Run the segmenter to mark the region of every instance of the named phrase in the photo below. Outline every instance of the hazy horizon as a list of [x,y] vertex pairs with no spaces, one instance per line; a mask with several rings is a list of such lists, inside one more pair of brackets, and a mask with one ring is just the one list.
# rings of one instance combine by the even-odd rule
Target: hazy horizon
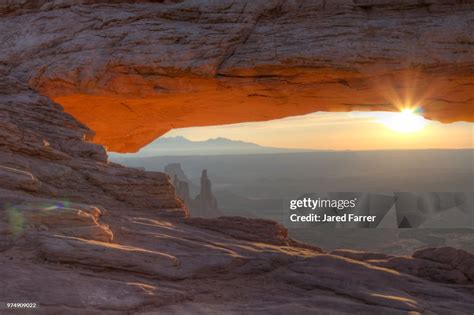
[[163,155],[166,150],[159,144],[165,139],[171,139],[177,137],[183,137],[195,143],[223,138],[238,142],[245,142],[255,144],[262,147],[289,150],[348,151],[410,150],[417,149],[474,149],[474,124],[465,122],[448,123],[426,120],[420,116],[416,116],[417,122],[420,126],[408,132],[401,132],[393,129],[394,122],[404,128],[405,118],[396,113],[374,112],[346,112],[334,113],[320,112],[306,115],[289,117],[281,119],[258,122],[249,122],[236,124],[174,129],[154,141],[133,155],[140,156]]
[[231,155],[264,155],[283,154],[306,153],[345,153],[381,152],[412,151],[465,151],[474,150],[474,147],[470,148],[406,148],[366,149],[356,149],[326,150],[314,149],[294,148],[272,147],[268,147],[253,143],[240,140],[219,137],[200,141],[194,141],[182,136],[168,136],[158,138],[161,140],[180,138],[184,139],[198,145],[209,141],[221,139],[234,142],[241,142],[256,146],[263,149],[262,152],[250,152],[246,151],[242,152],[219,152],[206,150],[204,147],[195,147],[192,152],[183,147],[181,150],[172,152],[165,150],[160,144],[155,141],[153,142],[154,146],[149,145],[136,153],[122,153],[108,152],[109,156],[113,159],[130,158],[142,158],[165,157],[179,157],[208,156]]

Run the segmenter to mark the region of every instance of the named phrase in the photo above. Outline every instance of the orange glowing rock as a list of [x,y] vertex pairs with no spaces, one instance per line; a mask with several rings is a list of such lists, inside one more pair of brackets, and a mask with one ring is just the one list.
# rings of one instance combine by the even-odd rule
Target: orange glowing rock
[[[127,75],[114,78],[105,86],[98,86],[88,89],[74,88],[66,93],[60,83],[54,81],[41,83],[40,89],[59,103],[69,112],[96,132],[95,142],[106,145],[109,150],[119,152],[135,152],[173,128],[215,125],[243,122],[268,120],[320,111],[398,111],[400,106],[408,102],[419,104],[426,118],[447,122],[463,120],[474,121],[474,105],[473,90],[459,88],[471,84],[474,78],[467,76],[463,78],[446,75],[442,78],[425,73],[413,72],[397,72],[374,77],[329,69],[324,71],[308,71],[289,77],[282,74],[269,77],[235,77],[193,78],[189,77],[165,78],[154,76],[145,79]],[[411,80],[406,80],[407,76],[417,77],[416,84]],[[155,89],[159,85],[163,89]]]

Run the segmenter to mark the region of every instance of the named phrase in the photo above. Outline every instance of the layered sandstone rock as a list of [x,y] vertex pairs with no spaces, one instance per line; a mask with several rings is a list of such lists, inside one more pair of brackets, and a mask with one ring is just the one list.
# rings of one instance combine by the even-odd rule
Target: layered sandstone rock
[[446,122],[474,120],[473,53],[474,5],[472,1],[428,0],[377,1],[373,0],[307,1],[250,1],[240,0],[210,1],[80,0],[56,1],[11,0],[0,7],[2,33],[0,37],[0,61],[7,66],[8,71],[55,100],[96,132],[95,142],[106,145],[112,151],[129,152],[137,150],[172,128],[264,120],[319,111],[380,110],[397,110],[401,106],[418,105],[426,117]]
[[[321,313],[330,310],[345,314],[355,310],[361,313],[373,313],[396,314],[405,312],[464,313],[472,308],[472,293],[469,286],[454,287],[428,281],[389,269],[377,267],[371,262],[362,262],[305,248],[267,244],[265,238],[255,242],[240,239],[238,235],[226,236],[226,229],[210,231],[185,224],[142,217],[111,217],[109,223],[116,232],[112,243],[55,235],[44,235],[31,241],[35,246],[30,249],[25,245],[3,252],[0,258],[0,274],[10,289],[6,292],[0,292],[3,298],[13,298],[20,292],[29,299],[39,302],[46,313],[63,311],[72,308],[93,314],[102,312],[121,314],[132,311],[136,313],[180,313],[184,310],[190,314],[217,309],[219,314],[232,311],[236,314],[262,313],[273,314],[276,309],[285,309],[290,313],[299,310]],[[93,299],[93,293],[99,294],[102,289],[101,298]],[[18,257],[20,249],[27,259]],[[10,272],[17,272],[15,279],[10,276]],[[47,295],[41,288],[48,285]],[[73,292],[74,298],[66,298]],[[116,298],[108,298],[112,294]]]
[[53,205],[60,201],[63,205],[71,201],[107,207],[113,207],[155,211],[167,215],[181,217],[186,215],[181,203],[175,198],[175,191],[166,174],[149,172],[127,168],[108,162],[106,153],[103,147],[85,140],[93,132],[63,111],[59,105],[29,89],[26,85],[5,75],[1,75],[0,105],[0,193],[2,206],[7,208],[9,204],[31,202],[41,202]]
[[449,247],[443,247],[441,248],[429,248],[416,251],[413,255],[413,257],[432,261],[449,265],[450,267],[463,273],[469,281],[474,281],[474,255],[461,249],[457,249]]
[[220,217],[216,219],[200,218],[190,218],[186,220],[188,224],[202,228],[220,232],[229,236],[250,241],[289,246],[290,241],[288,235],[288,230],[280,224],[271,220],[259,219],[250,219],[242,217]]
[[[421,78],[436,78],[441,72],[451,88],[435,90],[453,105],[441,110],[448,119],[470,117],[460,101],[467,89],[459,88],[455,94],[442,94],[470,84],[469,55],[459,50],[454,64],[452,55],[471,41],[463,26],[471,24],[470,4],[444,1],[402,1],[395,5],[373,1],[300,2],[213,2],[202,7],[199,2],[183,1],[157,3],[153,1],[89,0],[48,1],[10,0],[1,4],[0,65],[0,294],[0,301],[34,301],[40,304],[39,314],[81,314],[232,313],[236,314],[315,313],[352,313],[397,314],[410,312],[446,314],[472,312],[472,254],[448,248],[422,250],[407,258],[340,251],[327,254],[318,248],[301,244],[288,237],[287,230],[276,222],[241,218],[184,219],[187,213],[165,174],[127,168],[108,162],[105,148],[88,140],[95,134],[87,127],[65,112],[60,105],[30,89],[26,83],[63,102],[65,106],[101,134],[96,140],[118,150],[133,150],[169,127],[195,124],[194,118],[203,118],[203,124],[242,120],[250,105],[256,110],[244,119],[268,119],[276,116],[275,103],[284,115],[321,109],[346,110],[355,104],[340,105],[349,94],[359,101],[373,90],[363,85],[367,78],[360,60],[378,65],[381,46],[375,45],[387,29],[376,26],[389,18],[390,30],[401,28],[389,42],[396,44],[422,36],[421,29],[438,36],[422,43],[433,57],[422,60]],[[372,26],[366,40],[351,45],[326,36],[337,32],[340,39],[354,38],[350,30],[367,18]],[[400,58],[408,52],[392,50],[386,64],[392,69],[405,69]],[[343,98],[331,102],[326,93],[340,91]],[[437,44],[447,37],[444,27],[451,31],[448,43]],[[408,259],[414,259],[420,268],[409,267]],[[437,113],[436,106],[429,105],[427,114]],[[319,34],[303,31],[318,26]],[[439,21],[430,19],[433,13],[444,18]],[[446,285],[447,280],[464,286]],[[374,51],[362,58],[358,53]],[[447,68],[433,67],[438,62]],[[337,54],[341,46],[350,45]],[[410,20],[414,25],[401,25]]]
[[450,247],[442,247],[438,248],[428,248],[415,251],[412,256],[394,256],[381,253],[372,253],[350,250],[333,250],[331,254],[369,263],[374,265],[399,271],[404,273],[431,280],[441,282],[464,284],[474,282],[474,255],[463,250],[457,249]]

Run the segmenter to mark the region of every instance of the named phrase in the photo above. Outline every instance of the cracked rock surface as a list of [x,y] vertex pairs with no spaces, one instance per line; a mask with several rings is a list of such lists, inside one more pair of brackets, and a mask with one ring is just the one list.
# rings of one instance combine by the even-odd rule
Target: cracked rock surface
[[[165,174],[129,168],[109,162],[102,143],[118,150],[134,150],[172,126],[185,126],[202,118],[203,124],[239,121],[251,106],[258,104],[249,119],[271,119],[276,105],[286,115],[321,109],[347,110],[344,99],[378,103],[380,99],[364,99],[374,92],[366,83],[365,65],[380,64],[381,49],[388,43],[376,43],[387,35],[386,22],[401,32],[386,40],[394,44],[382,65],[397,72],[408,69],[401,58],[408,53],[396,49],[399,43],[421,37],[427,55],[412,47],[414,60],[421,64],[419,79],[435,78],[452,82],[436,91],[450,106],[427,105],[427,115],[441,114],[449,120],[471,119],[472,54],[464,51],[472,45],[472,13],[470,1],[398,1],[396,6],[386,1],[214,1],[203,7],[200,1],[109,1],[80,0],[48,1],[11,0],[0,4],[0,8],[0,64],[0,302],[22,300],[40,303],[38,314],[229,314],[355,314],[398,314],[415,313],[438,314],[471,314],[474,300],[473,254],[449,247],[424,249],[405,257],[343,250],[330,252],[292,240],[286,228],[272,221],[230,217],[214,219],[187,218],[187,211]],[[355,26],[372,34],[351,42]],[[329,95],[341,95],[341,99],[330,101]],[[296,26],[301,30],[319,30],[291,33]]]
[[214,219],[186,218],[187,211],[176,195],[167,175],[127,168],[108,162],[104,148],[85,140],[92,132],[47,98],[38,94],[16,79],[2,74],[0,142],[0,207],[0,275],[2,282],[0,301],[22,299],[40,303],[39,313],[98,314],[171,314],[194,313],[272,314],[289,312],[330,314],[337,313],[402,314],[408,312],[448,314],[470,312],[473,306],[473,254],[450,247],[420,250],[409,257],[341,250],[326,253],[319,248],[299,243],[289,237],[287,229],[273,221],[228,217]]
[[266,120],[321,111],[382,110],[395,111],[404,106],[421,106],[424,117],[445,122],[474,121],[474,33],[474,5],[473,1],[429,0],[378,1],[374,0],[303,1],[263,0],[182,1],[110,0],[10,0],[0,6],[0,27],[5,31],[0,34],[0,61],[9,72],[64,106],[66,110],[96,132],[95,142],[105,145],[112,151],[134,152],[173,128]]

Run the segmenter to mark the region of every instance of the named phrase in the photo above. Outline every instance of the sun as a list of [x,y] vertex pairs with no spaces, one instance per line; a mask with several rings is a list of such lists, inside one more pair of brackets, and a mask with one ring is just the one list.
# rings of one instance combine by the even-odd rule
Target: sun
[[378,115],[377,122],[381,123],[390,129],[396,132],[405,134],[417,132],[421,130],[426,126],[427,122],[422,116],[416,113],[416,109],[412,108],[406,108],[397,113],[385,113]]

